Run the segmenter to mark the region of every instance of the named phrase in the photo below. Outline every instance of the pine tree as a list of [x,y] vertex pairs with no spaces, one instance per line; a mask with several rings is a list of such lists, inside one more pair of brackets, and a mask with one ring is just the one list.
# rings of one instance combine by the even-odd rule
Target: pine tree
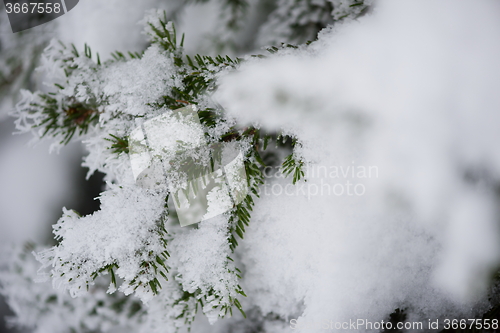
[[[58,149],[75,139],[84,141],[90,151],[83,164],[90,168],[89,175],[97,170],[106,174],[107,190],[100,195],[101,210],[89,216],[81,216],[76,211],[66,210],[54,228],[57,245],[41,251],[38,246],[27,245],[10,264],[12,270],[18,270],[27,280],[37,265],[30,259],[29,252],[35,250],[36,256],[55,286],[66,290],[80,301],[73,303],[67,295],[49,291],[44,287],[23,285],[41,300],[41,304],[31,309],[30,320],[26,320],[23,313],[18,313],[17,323],[44,330],[45,306],[53,310],[49,316],[75,315],[78,307],[88,308],[90,312],[77,315],[77,321],[61,325],[60,330],[104,330],[111,325],[157,329],[168,324],[175,330],[191,324],[197,312],[203,312],[211,322],[232,314],[235,309],[247,317],[239,299],[247,296],[238,282],[242,274],[232,256],[250,221],[253,206],[263,180],[262,168],[266,165],[264,160],[275,160],[280,150],[288,153],[282,167],[285,174],[293,175],[294,183],[303,177],[302,162],[296,160],[291,150],[297,143],[296,139],[285,134],[265,132],[257,126],[242,127],[224,114],[224,110],[210,99],[210,93],[217,88],[217,76],[238,66],[244,59],[219,56],[186,55],[183,51],[184,35],[180,38],[164,12],[155,12],[144,20],[151,45],[143,54],[114,52],[113,59],[105,62],[87,46],[81,51],[53,40],[43,54],[43,62],[49,66],[59,67],[62,74],[54,85],[55,89],[47,93],[22,91],[23,97],[15,112],[17,129],[31,133],[39,139],[54,139],[53,148]],[[248,193],[216,222],[202,222],[195,230],[178,228],[178,218],[172,208],[171,191],[164,188],[149,190],[130,182],[131,132],[140,122],[187,108],[195,109],[209,146],[234,143],[242,153]],[[23,302],[14,287],[3,291],[13,304]],[[221,163],[216,150],[209,148],[210,161],[201,161],[192,155],[196,163]],[[188,243],[204,243],[215,250],[214,257],[203,257],[204,248]],[[2,278],[5,285],[15,284],[13,277],[7,274]],[[163,310],[159,319],[150,314],[155,307]],[[205,265],[189,263],[194,257],[202,257]],[[149,311],[135,298],[150,304]],[[176,175],[168,181],[175,182]],[[182,181],[176,186],[186,186]]]
[[[47,92],[21,90],[22,98],[13,114],[19,131],[30,132],[38,140],[50,140],[55,151],[73,141],[82,141],[89,151],[83,162],[90,175],[98,171],[105,174],[106,188],[100,195],[100,211],[84,216],[74,210],[64,208],[62,216],[53,227],[56,244],[48,249],[35,243],[17,247],[3,259],[7,266],[0,274],[1,290],[16,313],[12,323],[32,328],[37,332],[105,332],[115,330],[135,332],[182,332],[190,330],[197,317],[204,316],[210,324],[226,319],[226,332],[271,332],[288,329],[291,314],[301,315],[306,300],[282,295],[290,310],[286,312],[252,306],[242,281],[247,278],[241,255],[246,249],[240,244],[252,222],[257,203],[269,198],[260,198],[269,166],[286,177],[289,185],[302,185],[308,182],[307,166],[313,163],[304,153],[306,143],[292,130],[265,126],[258,122],[244,123],[230,115],[216,98],[222,81],[238,80],[234,73],[281,55],[316,55],[320,46],[311,42],[322,29],[366,15],[370,8],[368,1],[307,0],[271,1],[220,0],[221,20],[210,41],[220,56],[186,54],[184,47],[185,36],[177,33],[173,20],[190,2],[181,3],[174,14],[153,10],[143,21],[150,46],[143,52],[116,52],[106,62],[87,45],[82,49],[53,40],[42,54],[43,68],[52,70],[53,87]],[[375,232],[380,238],[380,252],[392,251],[383,247],[383,235],[392,233],[409,237],[396,239],[396,243],[417,237],[416,245],[432,243],[430,253],[442,245],[420,230],[414,231],[403,223],[411,206],[396,188],[388,200],[396,212],[388,217],[394,230],[353,230],[363,233]],[[268,105],[293,113],[295,104],[312,114],[323,107],[315,98],[326,92],[299,91],[295,88],[270,91]],[[419,308],[402,296],[385,303],[379,299],[367,300],[366,307],[387,306],[376,313],[392,323],[405,322],[422,313],[427,314],[435,308]],[[204,220],[193,225],[180,208],[214,180],[220,181],[207,196]],[[383,274],[399,274],[403,270],[432,271],[425,250],[393,270],[393,259],[375,263]],[[349,109],[332,115],[337,123],[347,123],[348,133],[362,134],[374,121],[361,111]],[[498,309],[494,285],[490,303],[480,302],[464,312],[482,320],[496,320]],[[243,43],[239,40],[253,8],[265,8],[266,16],[253,23],[257,34]],[[250,113],[253,106],[245,92],[229,90],[240,94],[233,99],[245,104],[244,112]],[[267,44],[261,55],[223,56],[224,51],[239,54]],[[474,174],[465,180],[470,183],[482,183],[487,176]],[[419,288],[420,279],[393,288]],[[422,287],[422,299],[433,297],[434,289]],[[368,285],[354,285],[368,293],[381,293]],[[348,212],[358,218],[366,212]],[[31,283],[38,271],[40,283]],[[283,301],[274,299],[269,303],[273,305]],[[356,274],[366,274],[361,268]]]

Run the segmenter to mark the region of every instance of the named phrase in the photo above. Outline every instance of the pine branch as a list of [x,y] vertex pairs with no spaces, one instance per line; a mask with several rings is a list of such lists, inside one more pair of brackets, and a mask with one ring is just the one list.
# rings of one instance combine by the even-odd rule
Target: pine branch
[[[197,105],[197,114],[211,150],[212,144],[238,143],[245,148],[243,161],[248,189],[248,194],[229,211],[227,224],[228,252],[234,252],[238,245],[237,238],[242,238],[250,223],[255,198],[259,197],[259,188],[264,182],[263,169],[266,165],[261,155],[275,136],[256,127],[240,128],[236,126],[228,127],[224,110],[210,101],[209,94],[217,88],[217,73],[228,68],[237,68],[242,60],[219,55],[215,57],[198,55],[191,57],[182,52],[183,37],[179,44],[174,25],[166,21],[166,13],[154,19],[150,19],[147,24],[151,43],[160,47],[164,52],[161,56],[171,60],[173,64],[173,76],[179,79],[161,97],[146,104],[151,114],[126,114],[113,106],[112,111],[107,111],[111,104],[103,86],[92,86],[93,82],[101,82],[100,73],[115,65],[143,59],[144,54],[114,52],[112,60],[101,63],[99,56],[95,62],[91,50],[86,44],[81,54],[74,46],[70,49],[63,45],[52,50],[57,54],[56,61],[66,74],[66,82],[57,85],[54,92],[48,94],[36,93],[34,102],[19,111],[24,115],[29,114],[33,119],[32,127],[42,130],[42,137],[49,135],[58,138],[63,145],[75,138],[75,134],[81,137],[92,128],[99,130],[101,143],[111,155],[120,156],[130,153],[130,132],[141,119],[190,105]],[[220,287],[211,286],[188,293],[178,281],[181,277],[169,263],[170,254],[167,250],[169,243],[177,235],[167,233],[165,226],[168,216],[167,192],[162,215],[137,246],[133,255],[139,266],[132,274],[125,276],[122,271],[123,262],[119,255],[102,260],[95,260],[87,252],[83,258],[72,254],[63,258],[58,255],[64,250],[63,239],[67,226],[85,218],[69,212],[55,227],[56,236],[60,242],[55,248],[39,254],[39,259],[46,265],[55,264],[52,270],[54,279],[77,295],[80,289],[89,289],[102,275],[110,276],[110,292],[118,288],[129,293],[158,295],[164,288],[165,283],[184,291],[179,298],[170,300],[173,307],[180,309],[176,319],[190,325],[200,304],[205,311],[215,311],[221,317],[232,314],[233,306],[246,316],[237,296],[247,296],[239,284],[228,281],[223,294]],[[170,173],[186,172],[195,177],[206,175],[210,167],[201,157],[191,156],[187,158],[181,154],[172,159]],[[303,177],[302,161],[296,161],[292,154],[283,163],[283,169],[288,174],[293,174],[294,183]],[[240,270],[234,266],[229,255],[221,264],[234,282],[242,278]],[[120,187],[117,192],[109,191],[108,196],[123,195],[123,200],[132,200],[130,194]],[[211,169],[219,158],[213,150],[211,156]],[[292,139],[292,147],[296,143],[295,139],[283,136],[276,140]],[[279,48],[272,48],[269,52],[277,52]],[[138,199],[143,200],[147,197],[145,193]],[[158,242],[151,246],[152,238]],[[122,127],[117,127],[116,123],[123,123]],[[126,191],[137,190],[137,186]],[[283,48],[293,46],[284,44]],[[209,303],[211,308],[204,308]]]

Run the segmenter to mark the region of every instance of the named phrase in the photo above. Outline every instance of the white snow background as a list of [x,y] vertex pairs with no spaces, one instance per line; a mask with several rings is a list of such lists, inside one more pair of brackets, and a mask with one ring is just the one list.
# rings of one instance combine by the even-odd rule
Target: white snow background
[[[445,1],[379,1],[373,13],[333,30],[324,30],[310,49],[284,52],[268,59],[249,61],[239,72],[224,77],[216,97],[226,109],[241,121],[256,122],[269,129],[286,128],[303,140],[302,154],[310,169],[335,166],[377,166],[379,176],[363,179],[366,189],[365,195],[268,195],[259,201],[244,243],[245,289],[264,313],[272,312],[293,318],[300,314],[299,322],[349,321],[359,318],[375,321],[385,319],[396,308],[408,308],[410,319],[422,319],[461,313],[465,316],[477,300],[483,300],[492,271],[499,265],[498,186],[500,171],[500,93],[500,6],[499,2]],[[306,184],[313,191],[326,183],[333,186],[345,178],[310,178]]]

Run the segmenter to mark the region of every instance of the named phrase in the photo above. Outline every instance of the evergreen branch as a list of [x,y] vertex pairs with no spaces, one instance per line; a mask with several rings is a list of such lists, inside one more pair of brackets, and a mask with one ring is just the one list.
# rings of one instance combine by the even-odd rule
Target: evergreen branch
[[60,104],[53,94],[48,94],[38,93],[40,103],[31,103],[28,112],[33,113],[39,113],[40,117],[38,118],[37,123],[33,124],[32,128],[42,128],[41,138],[50,135],[61,138],[60,144],[68,144],[75,134],[82,135],[87,133],[89,128],[97,124],[99,114],[95,107],[83,103],[77,102],[73,99],[67,99]]
[[[273,136],[256,127],[240,128],[233,126],[223,133],[214,131],[218,125],[225,125],[226,118],[220,106],[208,107],[207,95],[217,88],[216,74],[223,69],[237,67],[241,59],[223,56],[183,55],[184,36],[178,44],[175,26],[167,21],[165,11],[162,17],[148,22],[151,42],[162,47],[166,56],[174,62],[172,77],[180,78],[174,86],[170,85],[161,98],[146,103],[156,112],[164,108],[173,110],[190,105],[204,105],[197,112],[201,124],[210,143],[229,143],[239,141],[250,148],[246,149],[243,163],[247,178],[248,194],[228,212],[227,235],[231,252],[235,252],[238,237],[242,239],[250,222],[255,198],[259,196],[259,188],[264,182],[262,168],[266,166],[261,154],[266,149]],[[62,138],[62,143],[68,143],[75,133],[84,134],[93,126],[97,125],[100,113],[96,110],[105,110],[108,102],[104,93],[97,98],[99,92],[89,89],[90,83],[80,79],[79,73],[97,73],[114,61],[102,64],[97,54],[97,64],[92,61],[92,52],[86,44],[81,55],[74,46],[72,50],[63,49],[60,53],[61,64],[67,76],[67,84],[58,84],[56,93],[38,94],[38,101],[24,111],[42,115],[36,126],[44,131],[42,136],[49,135]],[[134,251],[140,266],[119,287],[129,291],[147,291],[156,296],[167,282],[175,284],[168,261],[170,255],[167,251],[167,240],[175,236],[167,234],[164,224],[167,217],[166,212],[155,227],[147,230],[162,244],[151,249],[149,240],[143,240]],[[227,284],[225,294],[213,287],[204,290],[198,289],[192,293],[184,292],[181,297],[172,301],[173,306],[180,307],[177,317],[189,325],[194,319],[198,305],[211,304],[221,317],[231,313],[234,306],[246,317],[237,296],[247,297],[240,285]],[[118,283],[117,278],[122,278],[120,263],[116,258],[95,263],[87,272],[82,268],[91,258],[69,258],[58,264],[59,280],[64,279],[67,286],[89,288],[100,275],[110,275],[110,285],[116,289]],[[109,148],[113,154],[130,154],[129,146],[128,129],[136,125],[135,120],[146,115],[121,115],[119,119],[127,122],[125,131],[109,130],[107,120],[121,113],[114,111],[102,120],[100,126],[111,133],[105,140],[110,142]],[[207,174],[207,166],[202,164],[202,159],[193,158],[187,159],[180,155],[178,159],[173,159],[171,172],[182,170],[195,177]],[[303,161],[295,161],[292,153],[283,163],[283,169],[288,174],[292,174],[294,183],[303,177]],[[78,101],[76,96],[68,97],[65,86],[70,82],[77,82],[71,91],[86,90],[91,98],[84,103]],[[114,60],[125,62],[142,58],[142,54],[114,52]],[[241,271],[229,262],[233,260],[229,256],[223,264],[229,273],[241,280]],[[291,137],[281,136],[276,141],[286,141]],[[277,52],[279,48],[270,48],[269,53]],[[234,0],[241,6],[246,1]],[[56,227],[65,230],[62,222]],[[297,142],[292,137],[292,148]],[[212,153],[212,170],[215,158]],[[169,211],[165,202],[164,212]],[[281,47],[296,47],[288,44]],[[96,76],[86,76],[96,80]],[[50,258],[45,258],[45,262],[50,262]],[[71,217],[77,220],[81,217]]]
[[112,145],[108,148],[112,149],[113,153],[120,154],[124,153],[127,154],[129,153],[129,145],[128,138],[121,138],[115,135],[111,134],[110,133],[111,138],[105,138],[105,140],[112,142]]
[[292,176],[293,185],[294,184],[298,181],[304,177],[304,170],[303,172],[304,163],[302,160],[298,160],[295,158],[293,153],[286,157],[286,158],[282,165],[282,171],[285,176],[293,175]]

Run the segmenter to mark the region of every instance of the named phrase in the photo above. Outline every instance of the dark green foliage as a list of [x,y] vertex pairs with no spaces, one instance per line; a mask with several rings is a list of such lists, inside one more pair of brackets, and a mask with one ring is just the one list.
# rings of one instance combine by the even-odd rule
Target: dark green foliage
[[[220,300],[220,296],[215,293],[213,289],[210,290],[206,293],[202,294],[200,288],[193,293],[184,291],[181,297],[174,301],[173,306],[181,306],[183,311],[174,319],[179,319],[184,318],[184,324],[190,326],[193,322],[198,311],[199,305],[202,309],[205,304],[209,302],[208,299],[213,298],[216,300]],[[246,315],[238,299],[234,297],[229,297],[229,303],[221,306],[221,310],[223,311],[225,316],[229,313],[232,317],[232,307],[235,305],[245,319]],[[247,297],[239,285],[238,284],[236,292],[245,297]],[[233,260],[228,257],[231,261]],[[190,327],[188,329],[190,332]],[[235,272],[231,272],[236,274]]]
[[41,103],[32,103],[33,112],[40,110],[44,117],[40,123],[33,127],[43,127],[44,129],[42,136],[50,135],[61,138],[60,144],[68,144],[73,137],[75,133],[82,135],[87,133],[89,127],[97,123],[99,116],[95,106],[88,105],[78,102],[72,98],[65,101],[60,105],[54,95],[56,94],[47,94],[39,93]]
[[177,36],[175,26],[171,23],[172,30],[168,29],[168,21],[166,12],[164,10],[163,14],[163,18],[159,18],[160,27],[159,27],[149,22],[149,26],[154,33],[150,35],[151,39],[151,42],[162,46],[166,51],[170,51],[174,53],[183,46],[184,37],[183,35],[181,40],[180,45],[177,45]]
[[[116,51],[113,53],[111,53],[111,55],[115,61],[126,61],[128,60],[126,54],[125,56],[122,52]],[[133,52],[129,52],[127,53],[130,59],[141,59],[143,55],[137,52],[131,53]],[[98,64],[100,64],[100,60],[98,56]]]
[[150,288],[154,295],[156,295],[162,287],[156,276],[160,276],[167,281],[169,280],[167,276],[169,269],[167,261],[170,255],[166,249],[167,247],[167,238],[168,233],[164,225],[168,215],[168,207],[165,207],[164,214],[157,223],[155,230],[150,231],[153,233],[157,233],[160,237],[160,241],[163,243],[164,249],[160,254],[156,254],[151,251],[148,254],[148,259],[143,261],[140,266],[141,270],[138,275],[129,283],[134,286],[134,290],[141,286],[145,284],[141,281],[140,276],[154,276],[145,285]]
[[111,149],[113,150],[113,153],[119,154],[123,153],[128,154],[129,152],[129,147],[128,138],[121,138],[115,135],[111,134],[110,133],[111,138],[107,138],[105,139],[109,141],[113,143],[112,144],[110,148]]
[[292,175],[293,184],[294,184],[298,181],[304,177],[304,172],[303,170],[304,164],[302,160],[298,160],[295,158],[293,153],[286,158],[282,165],[283,174],[287,176]]
[[250,213],[253,209],[254,203],[252,196],[258,197],[258,187],[265,182],[261,169],[254,163],[246,160],[245,165],[245,169],[247,176],[250,193],[245,197],[243,201],[234,207],[230,214],[229,222],[230,224],[230,236],[229,240],[231,249],[233,252],[238,244],[235,234],[239,236],[242,240],[244,238],[245,226],[248,227],[250,222]]
[[352,4],[348,7],[350,7],[363,6],[364,4],[363,0],[362,2],[361,0],[360,2]]

